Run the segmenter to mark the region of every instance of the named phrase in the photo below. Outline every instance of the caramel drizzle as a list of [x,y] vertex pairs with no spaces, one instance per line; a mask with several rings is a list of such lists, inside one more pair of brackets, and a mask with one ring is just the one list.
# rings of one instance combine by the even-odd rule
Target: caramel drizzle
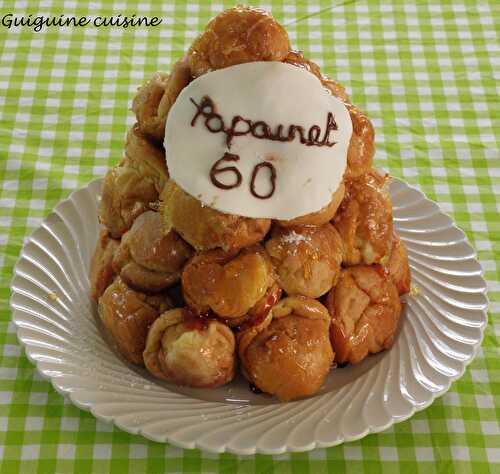
[[216,319],[208,313],[196,314],[190,307],[186,307],[182,309],[183,323],[188,330],[193,330],[203,331],[207,329],[210,323]]
[[[283,133],[285,126],[282,124],[278,124],[273,134],[270,126],[263,120],[254,121],[245,118],[239,115],[233,116],[230,127],[226,127],[223,117],[216,112],[216,106],[212,99],[208,96],[204,96],[199,104],[192,98],[189,99],[197,109],[190,126],[194,127],[200,115],[205,118],[204,124],[208,131],[212,133],[224,133],[226,136],[226,146],[230,149],[234,137],[251,134],[254,138],[285,142],[290,142],[294,140],[297,133],[301,144],[308,146],[325,146],[332,147],[338,142],[330,141],[330,134],[334,131],[339,130],[333,114],[328,111],[325,130],[322,138],[320,139],[322,131],[321,127],[315,124],[308,129],[307,134],[303,126],[293,124],[288,127],[288,132],[285,136]],[[245,124],[246,128],[238,130],[239,124]]]

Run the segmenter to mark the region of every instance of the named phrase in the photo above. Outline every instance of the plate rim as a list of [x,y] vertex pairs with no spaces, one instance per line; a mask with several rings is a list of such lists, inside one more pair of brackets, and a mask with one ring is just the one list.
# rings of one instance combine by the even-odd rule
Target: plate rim
[[[481,289],[477,293],[484,297],[485,307],[481,311],[482,318],[481,324],[476,327],[480,330],[480,337],[476,343],[471,344],[472,350],[471,356],[461,362],[460,369],[455,375],[448,375],[445,386],[441,389],[430,394],[428,399],[423,403],[419,405],[412,404],[410,411],[404,415],[396,417],[391,413],[389,422],[376,426],[368,425],[363,432],[355,436],[342,436],[334,442],[322,442],[314,439],[306,446],[297,448],[293,446],[284,445],[279,449],[267,449],[255,446],[247,449],[242,448],[234,449],[226,444],[222,445],[215,449],[210,446],[204,446],[197,440],[191,443],[186,443],[167,434],[155,436],[145,431],[141,428],[133,428],[117,421],[117,416],[103,415],[91,402],[85,403],[80,402],[75,395],[78,391],[60,386],[57,382],[58,377],[52,375],[41,367],[41,361],[33,356],[33,346],[21,338],[19,332],[20,328],[19,311],[14,305],[14,297],[18,293],[13,285],[16,280],[26,278],[19,275],[19,266],[26,254],[26,248],[32,241],[35,234],[51,216],[57,215],[55,211],[62,206],[70,202],[75,194],[86,189],[98,188],[99,192],[104,178],[98,178],[73,191],[64,199],[58,202],[54,208],[48,213],[24,240],[19,255],[13,268],[10,289],[9,308],[11,312],[11,320],[16,328],[16,336],[28,359],[36,368],[38,372],[44,379],[49,381],[57,393],[70,400],[77,407],[90,413],[98,420],[114,424],[117,428],[134,435],[140,435],[151,441],[166,443],[185,449],[199,449],[203,451],[219,454],[226,452],[245,456],[257,454],[267,454],[276,455],[288,452],[305,452],[318,448],[325,448],[337,446],[346,442],[359,440],[370,434],[382,432],[394,425],[407,420],[417,413],[426,409],[437,399],[449,391],[451,384],[463,376],[467,368],[476,357],[484,340],[486,328],[488,324],[488,313],[490,305],[487,283],[484,269],[478,258],[476,249],[472,245],[464,231],[458,227],[452,217],[441,208],[437,202],[429,198],[417,187],[399,178],[391,176],[391,181],[399,183],[420,195],[420,197],[436,206],[439,213],[449,219],[450,226],[459,232],[463,241],[473,254],[473,260],[480,266],[480,271],[476,277],[480,277]],[[298,400],[288,404],[298,404],[304,400]],[[221,402],[217,402],[222,405],[228,405]]]

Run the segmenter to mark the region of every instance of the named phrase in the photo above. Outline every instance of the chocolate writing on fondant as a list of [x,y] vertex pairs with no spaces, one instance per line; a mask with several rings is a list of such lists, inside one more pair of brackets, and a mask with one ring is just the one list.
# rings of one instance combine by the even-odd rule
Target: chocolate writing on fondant
[[[253,196],[260,199],[267,199],[271,197],[274,193],[276,186],[276,170],[273,164],[269,162],[261,162],[254,167],[251,178],[250,185],[250,190]],[[261,168],[268,168],[270,171],[270,178],[271,188],[267,194],[262,195],[257,193],[255,186],[255,180]]]
[[[209,173],[212,184],[220,189],[224,189],[227,190],[235,188],[241,185],[243,179],[239,170],[234,166],[220,166],[225,162],[236,162],[240,159],[239,155],[226,152],[223,157],[216,161],[211,168]],[[276,179],[277,175],[276,170],[273,164],[269,162],[261,162],[256,165],[253,170],[250,182],[250,191],[253,196],[259,199],[268,199],[274,194],[276,187]],[[265,194],[259,194],[256,189],[255,181],[259,172],[263,168],[268,168],[270,172],[270,177],[271,189]],[[217,176],[224,173],[234,173],[234,182],[227,184],[220,181]]]
[[[270,125],[262,120],[253,121],[237,115],[232,118],[230,126],[226,126],[224,119],[216,110],[216,105],[210,97],[204,96],[198,104],[191,96],[190,101],[194,104],[196,111],[191,121],[191,127],[195,126],[199,117],[203,117],[206,129],[212,133],[224,133],[226,137],[226,146],[230,150],[234,137],[250,135],[257,139],[261,139],[285,142],[292,142],[298,135],[300,143],[309,146],[323,146],[332,147],[337,142],[330,140],[330,134],[339,129],[332,112],[327,113],[326,124],[323,133],[320,125],[312,125],[307,132],[303,126],[292,124],[288,126],[288,132],[284,133],[285,126],[279,123],[273,132]],[[236,162],[240,159],[238,155],[226,152],[210,169],[210,179],[213,185],[221,189],[227,190],[239,187],[244,179],[236,166],[224,166],[224,162]],[[250,191],[253,196],[259,199],[269,199],[275,193],[277,175],[275,166],[266,160],[254,166],[250,181]],[[256,180],[259,172],[266,167],[269,171],[270,189],[266,194],[260,194],[256,189]],[[228,184],[218,179],[218,175],[231,172],[234,176],[234,181]]]
[[[231,189],[237,187],[241,184],[242,180],[242,176],[239,170],[234,166],[228,166],[220,167],[219,165],[225,162],[235,162],[239,161],[240,157],[238,155],[229,153],[226,152],[223,157],[216,161],[210,170],[210,178],[213,185],[221,189]],[[227,173],[230,172],[234,173],[235,177],[234,183],[230,184],[224,184],[217,178],[217,174]]]
[[195,126],[199,117],[203,117],[205,126],[211,133],[224,133],[226,136],[226,145],[230,149],[234,137],[247,135],[249,134],[255,138],[275,141],[290,142],[298,136],[301,143],[307,146],[324,146],[331,147],[337,143],[330,140],[330,134],[338,129],[334,116],[330,111],[327,115],[326,124],[323,133],[320,125],[313,125],[307,130],[302,126],[293,124],[289,125],[287,133],[284,133],[285,126],[279,123],[273,131],[270,126],[263,120],[252,121],[241,116],[237,115],[232,118],[230,126],[226,126],[224,119],[216,110],[216,105],[210,97],[204,96],[199,104],[192,97],[190,100],[196,108],[195,114],[191,122],[191,126]]

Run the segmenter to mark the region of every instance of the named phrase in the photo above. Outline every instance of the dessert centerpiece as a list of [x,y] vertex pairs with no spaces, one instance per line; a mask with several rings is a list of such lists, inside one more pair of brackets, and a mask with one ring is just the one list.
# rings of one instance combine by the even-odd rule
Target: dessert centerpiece
[[393,230],[391,202],[386,188],[389,177],[373,169],[374,129],[368,118],[351,103],[343,87],[322,74],[318,66],[290,47],[286,30],[262,9],[234,7],[215,17],[169,74],[157,73],[139,90],[132,107],[137,119],[126,140],[124,158],[105,175],[99,214],[103,229],[91,265],[92,298],[97,302],[99,317],[122,355],[131,363],[142,365],[156,378],[191,387],[210,388],[229,383],[238,369],[255,388],[286,401],[316,394],[330,370],[341,364],[361,362],[367,356],[392,347],[402,308],[400,297],[410,289],[410,274],[405,247]]

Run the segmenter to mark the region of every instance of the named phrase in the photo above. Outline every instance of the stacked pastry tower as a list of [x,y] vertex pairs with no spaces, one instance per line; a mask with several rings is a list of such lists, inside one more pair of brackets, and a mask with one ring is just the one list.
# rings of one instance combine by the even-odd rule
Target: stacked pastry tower
[[[405,247],[393,231],[392,208],[387,189],[388,178],[373,170],[374,130],[368,118],[351,103],[342,86],[322,75],[318,66],[291,49],[286,31],[268,14],[258,9],[235,7],[216,16],[194,42],[186,57],[174,65],[170,74],[158,73],[139,90],[132,107],[138,121],[128,133],[123,160],[105,175],[99,212],[103,228],[93,259],[91,273],[92,298],[98,303],[99,316],[125,358],[135,364],[144,365],[154,376],[177,384],[210,388],[231,382],[238,364],[251,385],[284,401],[316,394],[332,367],[359,361],[392,345],[401,312],[400,296],[410,290],[410,275]],[[350,139],[346,143],[345,170],[328,203],[320,209],[292,219],[244,216],[221,211],[184,190],[170,175],[163,143],[168,117],[181,93],[195,80],[238,65],[263,62],[286,63],[311,76],[348,111]],[[198,105],[201,114],[207,104]]]

